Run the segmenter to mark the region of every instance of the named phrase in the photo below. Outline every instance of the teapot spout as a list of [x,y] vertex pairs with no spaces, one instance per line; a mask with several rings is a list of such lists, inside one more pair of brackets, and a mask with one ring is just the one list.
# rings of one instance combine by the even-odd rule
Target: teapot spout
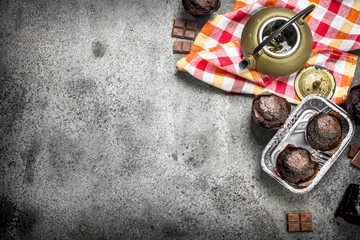
[[239,64],[240,68],[243,69],[247,68],[250,69],[255,69],[255,59],[253,55],[251,55],[248,57],[243,59]]

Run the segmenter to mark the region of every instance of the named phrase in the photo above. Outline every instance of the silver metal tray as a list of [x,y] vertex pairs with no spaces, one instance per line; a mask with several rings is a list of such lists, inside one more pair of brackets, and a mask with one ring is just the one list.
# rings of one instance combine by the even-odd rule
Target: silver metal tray
[[[279,130],[266,146],[262,154],[261,165],[264,171],[266,172],[286,188],[295,193],[302,194],[306,193],[313,189],[320,180],[345,149],[350,142],[355,132],[354,122],[351,116],[344,110],[321,95],[313,94],[304,98],[300,104],[294,109],[286,121],[284,127]],[[309,186],[305,187],[298,186],[284,180],[276,174],[276,161],[278,154],[289,144],[290,144],[307,149],[319,162],[319,171]],[[342,136],[343,138],[340,146],[336,152],[332,153],[320,151],[311,148],[305,137],[307,123],[310,117],[315,114],[321,112],[329,113],[334,111],[340,113],[342,120]]]

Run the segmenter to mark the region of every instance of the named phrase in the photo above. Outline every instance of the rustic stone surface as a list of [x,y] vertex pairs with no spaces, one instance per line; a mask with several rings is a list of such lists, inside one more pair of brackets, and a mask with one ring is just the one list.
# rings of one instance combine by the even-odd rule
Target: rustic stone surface
[[[359,168],[352,167],[344,152],[315,189],[305,195],[294,195],[261,170],[260,161],[262,150],[276,131],[268,131],[253,123],[251,116],[251,104],[254,96],[227,93],[201,82],[186,73],[177,71],[174,65],[182,56],[172,54],[173,40],[170,34],[174,18],[199,22],[198,31],[208,18],[194,18],[184,10],[181,1],[170,0],[72,1],[19,0],[15,1],[0,1],[0,227],[1,239],[147,239],[299,239],[304,237],[328,239],[349,239],[360,234],[360,228],[334,218],[333,214],[347,186],[359,173]],[[285,211],[312,211],[314,232],[290,233],[286,231]],[[223,1],[219,14],[231,11],[235,1]],[[351,144],[360,145],[360,130],[358,126]],[[353,84],[360,84],[359,67]]]

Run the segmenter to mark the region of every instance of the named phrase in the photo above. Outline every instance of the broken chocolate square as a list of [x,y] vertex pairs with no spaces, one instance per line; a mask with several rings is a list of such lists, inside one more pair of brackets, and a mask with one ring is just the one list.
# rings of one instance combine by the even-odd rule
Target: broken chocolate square
[[311,212],[307,212],[303,213],[300,213],[300,221],[303,222],[311,222],[312,220],[312,216]]
[[184,29],[180,28],[174,27],[172,33],[172,37],[174,37],[183,38],[184,34]]
[[185,53],[189,53],[191,49],[192,45],[192,43],[188,41],[185,42],[185,40],[182,45],[182,52]]
[[298,222],[300,221],[299,214],[297,213],[288,213],[287,216],[287,221],[290,222]]
[[312,222],[302,222],[300,223],[301,227],[301,231],[312,231],[313,227],[312,229]]
[[360,148],[359,146],[351,145],[350,146],[348,154],[348,158],[352,158],[356,156],[355,155],[359,152]]
[[287,225],[287,229],[289,232],[292,231],[300,231],[301,227],[300,229],[300,223],[298,222],[288,222]]
[[184,37],[186,39],[194,40],[195,38],[196,32],[192,30],[185,30]]
[[354,157],[351,163],[360,168],[360,151],[358,151],[356,155]]
[[187,21],[179,20],[174,20],[174,24],[173,25],[174,27],[185,28],[186,22]]
[[182,42],[180,41],[175,41],[174,44],[173,49],[173,53],[182,53]]
[[173,53],[181,53],[185,54],[190,52],[192,44],[190,43],[192,42],[184,41],[175,41],[174,44],[173,49]]
[[197,27],[197,23],[195,22],[187,21],[186,24],[186,29],[191,30],[195,30],[196,32]]

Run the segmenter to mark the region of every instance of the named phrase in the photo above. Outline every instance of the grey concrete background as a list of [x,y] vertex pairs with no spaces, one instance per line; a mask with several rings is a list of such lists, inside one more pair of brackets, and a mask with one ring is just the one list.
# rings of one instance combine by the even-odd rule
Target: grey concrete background
[[[360,228],[347,224],[341,219],[334,219],[333,214],[346,188],[360,173],[343,154],[313,191],[305,195],[296,195],[287,190],[262,171],[260,161],[262,149],[275,133],[256,126],[251,119],[250,108],[253,97],[223,92],[175,69],[175,62],[183,56],[171,54],[174,39],[170,36],[173,18],[199,21],[199,30],[209,17],[197,19],[184,12],[180,0],[56,1],[0,0],[0,172],[0,239],[286,239],[300,239],[306,237],[325,239],[350,239],[360,235]],[[286,233],[285,212],[309,210],[313,213],[314,231],[305,233]],[[234,1],[223,1],[219,14],[231,11]],[[360,145],[359,126],[351,143]],[[358,67],[353,84],[360,84]]]

